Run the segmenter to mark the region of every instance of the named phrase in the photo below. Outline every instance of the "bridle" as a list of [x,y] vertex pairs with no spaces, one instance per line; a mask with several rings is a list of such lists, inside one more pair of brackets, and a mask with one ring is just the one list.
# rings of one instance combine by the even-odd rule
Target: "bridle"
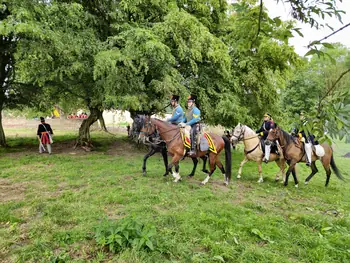
[[244,125],[243,125],[240,133],[239,136],[237,136],[233,133],[232,132],[232,137],[238,138],[237,139],[237,141],[244,141],[252,139],[257,137],[257,135],[251,136],[253,137],[245,138],[244,139],[244,135],[246,130],[246,126]]
[[[166,133],[177,129],[177,127],[175,128],[173,128],[161,133],[157,128],[157,126],[153,124],[152,123],[150,117],[147,122],[147,128],[145,132],[140,131],[140,135],[143,134],[146,138],[146,140],[150,143],[151,143],[155,144],[155,143],[150,141],[149,138],[151,135],[156,134],[156,131],[158,131],[159,135],[165,134]],[[167,141],[168,140],[159,140],[156,144],[159,144],[163,142],[168,143],[172,142],[174,140],[178,137],[180,136],[180,131],[178,131],[173,138]],[[149,132],[151,128],[154,128],[154,131],[151,133]],[[143,125],[143,128],[145,128],[145,125]]]

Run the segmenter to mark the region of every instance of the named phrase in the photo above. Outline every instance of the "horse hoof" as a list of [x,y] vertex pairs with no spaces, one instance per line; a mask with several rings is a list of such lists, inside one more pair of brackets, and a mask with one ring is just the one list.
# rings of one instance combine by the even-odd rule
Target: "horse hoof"
[[240,179],[242,177],[239,175],[238,174],[237,179]]
[[164,173],[163,175],[164,177],[168,176],[168,173]]
[[280,179],[281,178],[275,178],[275,182],[278,182]]
[[296,184],[295,187],[298,188],[298,184]]
[[263,179],[260,179],[256,182],[261,183],[263,182]]
[[230,185],[229,184],[229,183],[225,181],[224,184],[226,186]]
[[147,173],[145,172],[143,172],[143,176],[146,176]]
[[303,184],[308,185],[308,181],[304,181],[306,182]]
[[200,185],[205,185],[206,183],[205,182],[201,182]]
[[209,171],[205,169],[206,170],[203,170],[201,171],[208,174],[209,172]]
[[190,174],[186,177],[191,178],[195,175],[194,174]]

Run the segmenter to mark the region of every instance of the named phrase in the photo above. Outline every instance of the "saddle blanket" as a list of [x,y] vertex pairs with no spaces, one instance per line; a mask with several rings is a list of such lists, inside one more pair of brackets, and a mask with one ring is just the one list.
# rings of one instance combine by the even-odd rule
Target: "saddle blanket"
[[[199,142],[199,150],[202,151],[208,151],[208,150],[214,153],[217,153],[216,147],[212,140],[211,136],[207,133],[203,133],[203,135],[200,134],[198,137],[200,137]],[[186,134],[186,136],[182,131],[181,133],[182,139],[185,147],[187,148],[191,148],[191,143],[190,136]]]

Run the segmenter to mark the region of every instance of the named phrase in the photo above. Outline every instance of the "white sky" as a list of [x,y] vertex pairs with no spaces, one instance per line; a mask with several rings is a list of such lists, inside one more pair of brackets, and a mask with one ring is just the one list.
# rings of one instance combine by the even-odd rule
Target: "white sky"
[[[309,43],[315,40],[319,40],[332,33],[332,32],[328,27],[318,30],[307,25],[302,23],[298,22],[296,27],[301,28],[301,33],[305,36],[302,38],[296,33],[292,33],[296,36],[290,40],[290,44],[294,46],[296,51],[300,55],[304,55],[308,50],[306,47]],[[290,14],[290,7],[288,3],[284,3],[280,2],[277,6],[276,0],[264,0],[264,6],[268,9],[270,17],[273,18],[279,16],[283,20],[291,20],[292,18]],[[338,4],[337,8],[346,12],[346,14],[342,14],[343,25],[334,17],[330,18],[327,14],[324,21],[336,30],[349,23],[350,21],[350,0],[343,0],[343,2]],[[350,26],[343,30],[324,41],[332,43],[335,42],[339,42],[345,45],[350,48]]]

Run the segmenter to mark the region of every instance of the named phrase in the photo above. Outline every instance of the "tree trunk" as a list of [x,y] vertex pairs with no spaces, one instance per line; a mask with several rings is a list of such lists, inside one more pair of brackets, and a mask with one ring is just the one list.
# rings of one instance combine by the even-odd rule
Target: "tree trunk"
[[101,127],[100,127],[102,131],[108,132],[107,130],[103,116],[103,111],[99,111],[99,114],[98,119]]
[[[90,113],[89,117],[83,121],[79,129],[79,134],[75,147],[79,145],[84,149],[88,151],[93,147],[90,135],[90,126],[94,123],[99,119],[102,118],[102,111],[97,107],[89,107]],[[104,120],[103,123],[104,125]]]
[[7,146],[6,142],[5,135],[2,123],[2,113],[3,103],[4,102],[0,101],[0,146],[5,147]]

